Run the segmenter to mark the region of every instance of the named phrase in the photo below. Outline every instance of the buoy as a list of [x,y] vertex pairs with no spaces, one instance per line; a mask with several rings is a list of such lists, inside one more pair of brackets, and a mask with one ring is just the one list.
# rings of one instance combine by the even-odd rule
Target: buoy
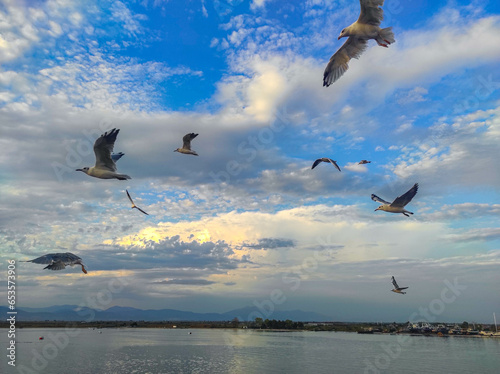
[[45,337],[41,336],[40,335],[39,340],[43,340],[44,338]]

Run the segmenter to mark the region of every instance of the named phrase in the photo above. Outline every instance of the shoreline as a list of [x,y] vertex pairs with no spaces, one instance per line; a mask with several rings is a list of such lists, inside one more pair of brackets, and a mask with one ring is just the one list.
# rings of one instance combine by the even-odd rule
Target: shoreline
[[[354,326],[359,327],[359,324],[354,324],[338,323],[344,328],[328,329],[317,329],[312,326],[303,328],[291,329],[275,329],[249,328],[243,323],[236,327],[229,322],[156,322],[134,321],[96,321],[88,323],[77,321],[18,321],[15,328],[20,330],[25,329],[29,330],[34,329],[65,329],[63,328],[96,330],[117,329],[166,329],[177,330],[200,329],[241,330],[251,332],[263,333],[268,332],[272,333],[307,332],[328,332],[353,333],[367,335],[386,335],[419,337],[462,338],[500,338],[500,333],[488,332],[481,334],[453,334],[421,333],[402,331],[367,331],[362,329],[354,330]],[[9,328],[7,323],[0,322],[0,330]]]

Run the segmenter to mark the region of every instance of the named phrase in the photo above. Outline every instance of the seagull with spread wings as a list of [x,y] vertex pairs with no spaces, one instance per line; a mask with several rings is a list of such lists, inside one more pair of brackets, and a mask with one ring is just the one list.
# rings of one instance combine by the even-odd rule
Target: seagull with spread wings
[[394,287],[395,288],[390,291],[401,294],[406,294],[406,292],[401,291],[404,290],[408,288],[409,287],[399,287],[394,277],[393,275],[391,280],[393,284]]
[[66,266],[71,266],[80,265],[83,273],[87,274],[87,270],[86,270],[81,258],[69,252],[61,253],[47,254],[32,260],[26,261],[24,262],[30,262],[38,264],[42,264],[47,265],[44,269],[55,270],[60,270],[65,269]]
[[175,149],[174,152],[176,152],[198,156],[196,152],[191,150],[191,140],[198,136],[200,134],[191,133],[187,133],[183,138],[183,146],[184,147]]
[[378,6],[383,6],[385,0],[360,0],[361,11],[358,20],[341,31],[338,40],[344,37],[348,37],[347,41],[337,51],[330,59],[324,72],[323,86],[328,87],[340,78],[348,69],[348,63],[353,58],[358,59],[367,47],[367,41],[370,39],[375,39],[379,46],[388,47],[388,45],[395,42],[394,35],[392,31],[392,27],[381,29],[379,26],[383,18],[383,10]]
[[140,208],[136,206],[129,193],[127,189],[126,191],[128,198],[132,204],[132,209],[135,208],[139,210],[141,212],[146,215],[150,215],[144,211]]
[[415,214],[411,212],[404,209],[404,208],[413,198],[416,194],[418,190],[418,183],[415,183],[413,187],[404,194],[396,198],[392,203],[388,202],[373,194],[371,195],[371,199],[375,201],[383,204],[378,207],[375,211],[380,210],[392,213],[401,213],[408,217],[410,216],[407,214]]
[[313,169],[319,164],[322,162],[328,162],[335,166],[338,170],[339,171],[341,171],[340,167],[338,166],[337,162],[329,158],[320,158],[316,160],[315,160],[313,164],[311,169]]
[[110,131],[104,133],[96,140],[93,147],[96,159],[95,167],[85,167],[80,169],[76,169],[76,171],[81,171],[90,176],[102,179],[115,179],[122,180],[131,179],[131,177],[127,175],[117,173],[117,170],[115,162],[111,156],[117,136],[120,130],[115,128]]

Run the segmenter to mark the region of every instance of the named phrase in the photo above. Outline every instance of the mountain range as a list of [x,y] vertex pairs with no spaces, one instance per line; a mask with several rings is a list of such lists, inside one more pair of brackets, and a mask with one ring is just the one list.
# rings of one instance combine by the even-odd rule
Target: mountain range
[[[16,308],[17,313],[16,318],[19,321],[94,321],[229,321],[237,318],[241,321],[247,321],[254,320],[258,317],[265,319],[285,320],[300,321],[304,322],[311,321],[330,321],[332,318],[318,313],[299,310],[292,310],[284,311],[274,310],[272,313],[266,310],[259,310],[255,305],[233,310],[223,313],[200,313],[170,309],[163,309],[157,310],[151,309],[145,310],[129,307],[114,306],[105,310],[95,309],[73,305],[58,305],[41,308],[36,308],[26,307]],[[5,316],[9,309],[5,307],[0,306],[0,313]]]

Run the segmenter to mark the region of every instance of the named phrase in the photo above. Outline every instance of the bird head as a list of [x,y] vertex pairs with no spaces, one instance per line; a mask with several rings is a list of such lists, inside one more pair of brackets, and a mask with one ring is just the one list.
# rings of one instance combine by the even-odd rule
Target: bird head
[[383,210],[382,207],[383,209],[383,205],[381,205],[376,209],[373,211]]
[[179,148],[178,148],[173,151],[174,152],[179,152]]
[[89,168],[90,167],[85,167],[83,168],[74,170],[77,171],[81,171],[87,174],[88,174]]
[[349,33],[348,28],[344,28],[341,32],[338,38],[339,41],[341,38],[349,36]]

